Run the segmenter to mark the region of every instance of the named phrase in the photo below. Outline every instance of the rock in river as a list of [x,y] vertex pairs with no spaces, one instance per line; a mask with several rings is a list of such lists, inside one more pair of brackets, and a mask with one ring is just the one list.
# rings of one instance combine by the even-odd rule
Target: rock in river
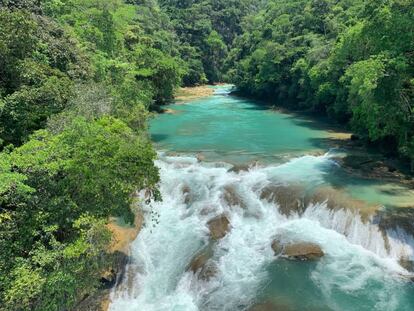
[[229,230],[230,224],[229,220],[228,219],[225,215],[220,215],[208,221],[208,225],[212,239],[217,240],[218,240],[224,237]]
[[195,274],[199,271],[198,277],[202,280],[208,281],[212,277],[214,277],[217,272],[217,269],[214,263],[210,260],[213,255],[213,244],[210,244],[194,257],[190,263],[187,269],[191,271]]
[[324,252],[319,245],[312,243],[304,242],[284,244],[277,240],[273,240],[272,247],[276,255],[281,255],[286,258],[296,260],[300,260],[304,261],[309,260],[316,260],[324,256]]

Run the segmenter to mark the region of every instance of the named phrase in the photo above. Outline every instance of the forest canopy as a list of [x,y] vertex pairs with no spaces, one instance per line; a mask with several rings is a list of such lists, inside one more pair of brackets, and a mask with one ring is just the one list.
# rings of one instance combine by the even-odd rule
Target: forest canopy
[[129,222],[133,221],[134,192],[144,189],[157,198],[158,169],[154,166],[155,153],[146,131],[148,110],[171,100],[186,68],[177,51],[178,44],[173,31],[168,30],[168,19],[154,3],[136,5],[115,0],[86,1],[82,0],[61,1],[47,0],[43,1],[2,1],[0,12],[0,143],[2,151],[0,158],[0,310],[70,310],[100,286],[101,273],[111,267],[113,258],[108,251],[112,236],[106,225],[110,216],[121,216]]
[[132,222],[137,191],[144,190],[158,200],[158,171],[154,164],[156,154],[147,133],[147,121],[152,111],[171,101],[178,87],[220,82],[233,82],[241,95],[270,100],[273,104],[326,115],[350,128],[366,141],[385,146],[385,151],[411,161],[414,170],[414,2],[409,0],[93,0],[0,0],[0,310],[33,310],[37,311],[72,310],[99,287],[100,275],[113,263],[107,247],[111,242],[111,234],[107,227],[109,217],[120,216]]

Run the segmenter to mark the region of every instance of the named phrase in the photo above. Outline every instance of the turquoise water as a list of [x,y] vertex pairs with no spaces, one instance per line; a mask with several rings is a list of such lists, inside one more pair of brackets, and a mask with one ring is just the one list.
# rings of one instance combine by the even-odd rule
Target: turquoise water
[[[414,311],[414,286],[411,280],[414,274],[400,266],[399,259],[414,260],[414,237],[398,226],[382,229],[375,217],[366,220],[355,210],[346,205],[351,198],[371,205],[404,206],[410,203],[410,192],[399,185],[349,176],[341,168],[321,142],[331,134],[322,127],[287,115],[262,109],[253,102],[228,96],[228,87],[218,87],[216,95],[184,104],[169,105],[177,113],[160,115],[151,121],[151,134],[160,152],[156,163],[160,170],[160,190],[163,201],[143,204],[145,226],[131,246],[130,254],[131,258],[123,278],[111,295],[110,311],[329,311]],[[323,257],[313,263],[290,260],[275,255],[271,246],[275,238],[282,244],[309,243],[318,245],[324,253]],[[287,214],[282,207],[284,200],[297,201],[299,193],[316,191],[320,189],[335,194],[332,208],[322,196],[299,212],[293,208]],[[229,222],[229,230],[220,241],[211,241],[208,225],[211,220],[224,214]],[[206,260],[205,267],[211,267],[209,279],[202,278],[200,270],[194,273],[188,268],[194,258],[208,247],[210,256]],[[279,202],[262,195],[270,190],[278,198],[285,198]],[[250,164],[249,169],[238,170],[241,164]]]
[[245,161],[270,159],[301,154],[318,151],[317,142],[328,136],[328,132],[299,125],[300,121],[289,115],[273,112],[251,101],[230,96],[225,93],[230,87],[221,87],[216,95],[186,103],[176,104],[167,107],[177,112],[173,114],[163,114],[156,117],[151,123],[150,129],[153,140],[160,149],[180,152],[203,153],[211,160],[228,160],[232,162],[241,162]]
[[[307,154],[322,154],[329,151],[323,142],[327,141],[333,135],[327,129],[326,124],[320,124],[299,118],[292,115],[275,112],[251,100],[229,96],[230,86],[215,87],[216,92],[214,96],[167,106],[175,113],[159,115],[150,122],[150,133],[158,149],[175,153],[196,154],[209,161],[223,161],[235,164],[252,163],[256,162],[267,164],[282,163],[292,158]],[[380,181],[357,178],[346,174],[336,167],[331,167],[327,174],[323,184],[334,187],[349,196],[372,205],[392,207],[405,207],[414,206],[414,191],[404,186]]]

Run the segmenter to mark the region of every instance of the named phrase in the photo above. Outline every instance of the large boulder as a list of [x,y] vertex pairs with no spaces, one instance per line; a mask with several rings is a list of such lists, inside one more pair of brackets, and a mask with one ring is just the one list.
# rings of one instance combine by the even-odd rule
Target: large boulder
[[215,240],[218,240],[222,238],[226,235],[230,228],[230,223],[228,219],[225,215],[220,215],[208,221],[207,225],[208,225],[211,237]]
[[324,256],[324,253],[320,246],[316,244],[307,242],[292,243],[284,244],[277,240],[273,240],[272,247],[276,255],[280,255],[285,258],[293,260],[299,260],[303,261],[312,260],[316,260]]

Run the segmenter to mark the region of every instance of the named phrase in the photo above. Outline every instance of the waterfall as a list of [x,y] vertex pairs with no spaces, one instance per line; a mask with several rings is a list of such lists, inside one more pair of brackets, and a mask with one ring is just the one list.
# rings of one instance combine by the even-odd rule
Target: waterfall
[[[309,283],[322,293],[321,304],[335,310],[412,310],[413,306],[406,302],[408,295],[407,278],[410,274],[397,263],[400,257],[414,259],[414,238],[398,227],[384,232],[370,220],[365,221],[353,210],[328,208],[327,202],[314,203],[301,210],[293,211],[289,214],[283,213],[279,204],[261,196],[263,189],[270,186],[287,186],[299,183],[314,186],[322,183],[327,168],[335,164],[328,155],[299,157],[283,164],[263,167],[255,166],[246,171],[234,172],[228,163],[201,163],[194,157],[169,157],[161,154],[157,164],[160,169],[162,202],[153,202],[143,206],[146,217],[145,226],[138,237],[131,245],[131,259],[124,278],[111,294],[111,311],[194,310],[246,310],[254,303],[257,296],[275,276],[270,274],[268,268],[275,264],[275,257],[270,245],[277,236],[288,242],[309,242],[319,244],[325,253],[324,257],[309,269]],[[208,220],[223,214],[229,218],[231,228],[227,235],[213,245],[213,254],[209,260],[214,266],[215,272],[210,279],[202,279],[187,268],[196,254],[210,243]],[[351,300],[356,297],[362,302],[347,309],[346,299]]]

